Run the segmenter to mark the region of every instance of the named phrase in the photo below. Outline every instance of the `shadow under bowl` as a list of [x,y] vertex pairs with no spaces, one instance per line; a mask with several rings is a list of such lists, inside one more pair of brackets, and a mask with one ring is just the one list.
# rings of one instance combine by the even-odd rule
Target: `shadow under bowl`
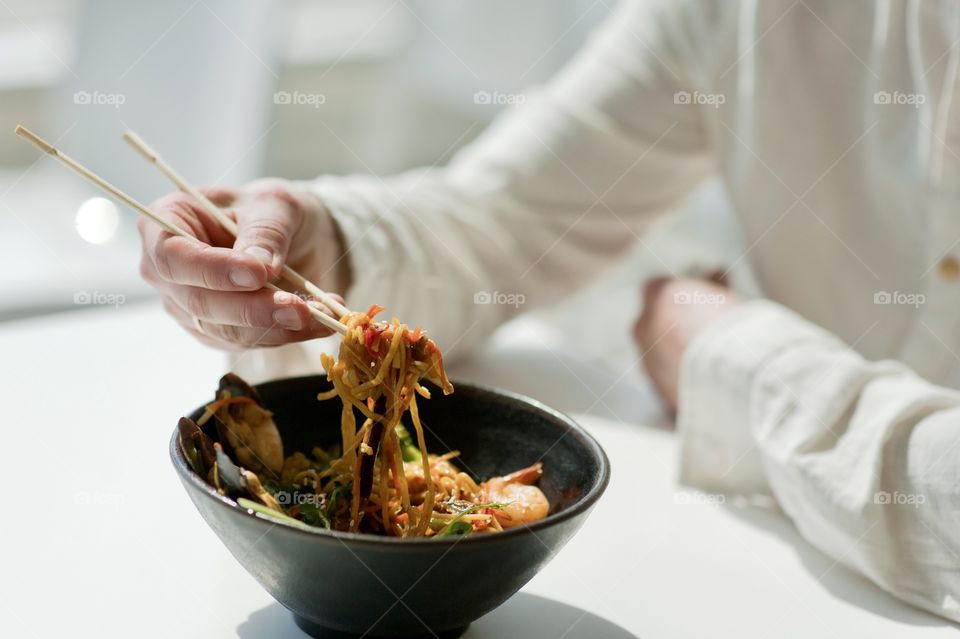
[[[544,473],[539,485],[551,503],[550,516],[534,524],[497,533],[459,537],[404,539],[290,527],[245,509],[220,494],[191,470],[177,443],[176,428],[170,442],[170,453],[176,472],[201,515],[244,568],[281,604],[292,611],[299,626],[314,637],[457,637],[473,621],[499,606],[533,577],[578,530],[609,482],[609,461],[598,443],[570,418],[531,399],[506,392],[463,383],[449,397],[432,387],[432,400],[418,402],[429,451],[436,454],[459,450],[458,465],[478,480],[505,474],[542,460]],[[317,402],[315,394],[330,387],[324,375],[275,380],[256,386],[266,407],[273,412],[288,455],[339,442],[341,404],[336,400]],[[203,413],[202,406],[190,415],[195,420]]]

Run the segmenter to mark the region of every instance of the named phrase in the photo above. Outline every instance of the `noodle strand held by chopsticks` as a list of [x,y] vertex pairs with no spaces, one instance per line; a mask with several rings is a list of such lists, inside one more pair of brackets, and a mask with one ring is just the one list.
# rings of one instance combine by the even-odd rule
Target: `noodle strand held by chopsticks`
[[384,527],[384,533],[390,536],[393,532],[390,515],[390,498],[388,486],[388,476],[389,470],[388,465],[383,457],[375,470],[379,470],[379,488],[381,504],[382,523]]
[[[333,476],[324,488],[333,491],[350,485],[349,521],[331,521],[333,527],[355,532],[361,529],[383,530],[387,534],[424,535],[429,533],[428,527],[436,500],[435,488],[416,402],[417,393],[429,398],[429,392],[418,383],[423,376],[438,384],[446,395],[453,391],[444,371],[440,352],[419,327],[414,332],[394,318],[390,323],[374,321],[374,316],[383,309],[374,305],[365,313],[350,313],[341,320],[347,327],[336,362],[330,355],[322,355],[321,361],[333,388],[318,395],[322,399],[339,397],[343,406],[341,424],[342,458],[330,462],[330,467],[319,476]],[[422,493],[422,505],[414,508],[396,429],[408,409],[416,432],[426,488]],[[355,410],[368,419],[357,432]],[[341,510],[338,503],[331,507],[337,517]]]
[[[356,428],[356,421],[351,404],[344,403],[342,411],[341,424],[341,437],[344,445],[355,440],[357,435]],[[349,449],[345,448],[343,451],[343,458],[349,463],[353,461],[355,448],[353,444]]]
[[399,444],[399,439],[395,429],[388,434],[387,441],[387,454],[391,462],[392,469],[395,479],[394,484],[399,494],[402,511],[407,512],[411,509],[411,505],[408,487],[405,477],[403,465],[403,459]]
[[417,437],[418,445],[421,453],[424,476],[426,484],[426,493],[422,510],[423,515],[416,528],[415,534],[419,536],[424,534],[429,523],[434,503],[435,496],[432,477],[422,426],[419,418],[419,414],[415,396],[412,396],[410,407],[410,413]]

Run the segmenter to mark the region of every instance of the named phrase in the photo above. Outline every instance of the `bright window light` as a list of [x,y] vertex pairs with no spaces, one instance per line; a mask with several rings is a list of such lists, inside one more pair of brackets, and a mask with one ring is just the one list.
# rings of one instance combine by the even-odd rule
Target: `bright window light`
[[75,223],[77,231],[81,238],[90,243],[99,245],[106,244],[114,238],[119,226],[119,216],[117,208],[113,202],[105,198],[99,197],[94,197],[83,202],[77,212]]

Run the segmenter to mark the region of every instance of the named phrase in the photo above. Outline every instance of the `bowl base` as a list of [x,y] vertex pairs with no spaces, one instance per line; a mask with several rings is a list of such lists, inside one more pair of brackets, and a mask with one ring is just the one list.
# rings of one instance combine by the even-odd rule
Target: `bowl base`
[[[382,639],[384,635],[363,635],[340,631],[324,626],[297,614],[293,613],[294,621],[299,628],[315,639],[358,639],[362,637],[369,637],[369,639]],[[456,639],[463,635],[470,624],[457,628],[435,633],[427,633],[419,635],[403,635],[401,639]]]

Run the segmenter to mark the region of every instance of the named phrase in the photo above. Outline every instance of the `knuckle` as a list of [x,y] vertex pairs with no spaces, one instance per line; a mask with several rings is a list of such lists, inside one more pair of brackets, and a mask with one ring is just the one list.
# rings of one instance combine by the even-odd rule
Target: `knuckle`
[[289,233],[289,226],[286,221],[274,218],[267,218],[258,220],[250,225],[249,230],[261,240],[266,242],[274,246],[284,246],[287,240]]
[[220,290],[227,286],[229,282],[229,277],[227,274],[230,266],[228,261],[220,257],[213,247],[203,246],[200,250],[200,258],[198,262],[203,266],[199,268],[198,275],[202,287],[207,289]]
[[235,199],[235,190],[230,188],[213,186],[199,189],[200,192],[207,198],[221,206]]
[[152,285],[155,285],[157,280],[154,265],[146,256],[142,256],[140,261],[139,268],[139,274],[144,281]]
[[149,208],[155,212],[157,216],[175,226],[201,239],[206,239],[203,225],[196,212],[196,204],[194,199],[186,193],[175,192],[162,197],[154,202]]
[[203,288],[191,287],[187,289],[184,302],[186,311],[193,316],[201,319],[210,317],[209,312],[209,300],[207,292]]
[[250,188],[253,190],[255,198],[268,198],[292,201],[293,196],[291,191],[290,184],[285,180],[281,178],[271,177],[257,179],[250,183]]
[[240,305],[238,311],[238,318],[241,326],[252,328],[264,326],[263,315],[250,300],[244,300]]
[[175,224],[179,221],[185,220],[189,217],[191,209],[187,195],[178,192],[166,195],[153,202],[149,207],[159,217],[171,223]]
[[252,197],[253,201],[269,201],[289,215],[298,215],[302,212],[303,206],[301,201],[302,193],[285,180],[277,178],[265,178],[251,183]]
[[171,281],[173,270],[172,271],[171,259],[166,242],[168,235],[162,234],[157,240],[152,253],[155,271],[160,278],[167,281]]
[[240,327],[232,325],[220,325],[217,330],[220,337],[226,341],[243,346],[247,346],[244,333]]

